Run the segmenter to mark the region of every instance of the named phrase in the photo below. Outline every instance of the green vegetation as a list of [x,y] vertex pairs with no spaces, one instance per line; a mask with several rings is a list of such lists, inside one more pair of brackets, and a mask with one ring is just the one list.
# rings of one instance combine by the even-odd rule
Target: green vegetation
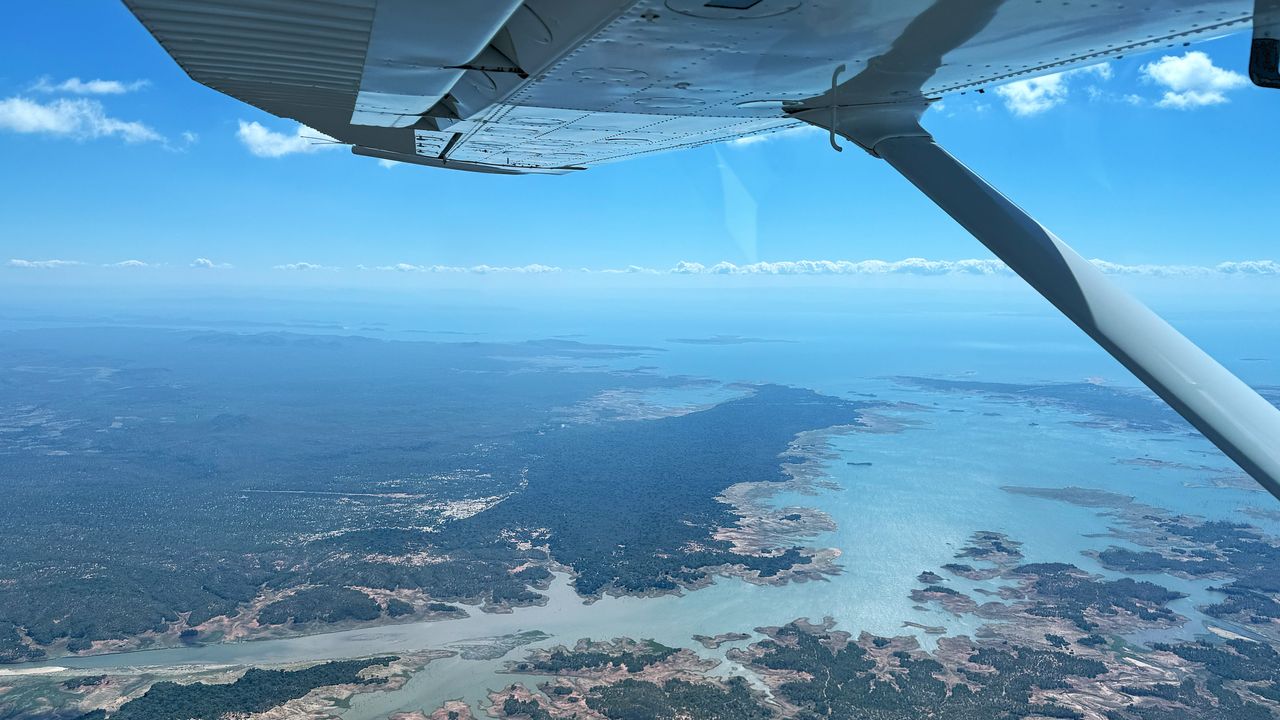
[[527,490],[455,527],[485,527],[490,535],[499,528],[546,528],[552,556],[576,571],[575,586],[581,594],[596,595],[611,588],[629,592],[668,591],[706,578],[708,568],[729,564],[741,565],[768,578],[811,558],[796,547],[773,557],[735,555],[729,542],[712,539],[716,528],[732,525],[738,517],[716,497],[729,486],[745,480],[786,480],[779,458],[799,432],[852,422],[857,416],[855,404],[796,388],[761,386],[749,397],[725,402],[704,411],[650,421],[577,425],[543,436],[529,462]]
[[[605,373],[511,372],[529,358],[555,353],[572,358],[574,348],[383,342],[354,338],[171,332],[159,330],[83,329],[6,333],[0,351],[1,422],[17,422],[22,430],[0,437],[10,499],[0,509],[0,575],[16,582],[0,586],[0,661],[18,661],[43,654],[24,643],[13,627],[23,627],[37,647],[68,639],[74,646],[168,630],[187,612],[191,626],[237,611],[263,591],[315,584],[343,586],[358,567],[372,586],[425,584],[461,599],[521,595],[527,584],[505,572],[507,566],[544,557],[505,546],[480,549],[482,560],[460,553],[459,560],[422,577],[365,559],[382,528],[416,526],[444,520],[421,514],[424,506],[508,492],[520,484],[518,453],[479,457],[474,447],[481,439],[502,445],[551,421],[556,407],[591,397],[607,387],[656,385],[661,379],[624,378]],[[483,575],[469,572],[475,563],[496,566]],[[420,546],[427,532],[410,531]]]
[[[997,567],[980,571],[969,565],[946,564],[942,568],[962,576],[1000,577],[1025,582],[1030,600],[1021,610],[1032,616],[1069,619],[1082,631],[1091,634],[1097,625],[1089,616],[1114,616],[1121,612],[1130,613],[1147,622],[1174,622],[1178,617],[1165,605],[1186,595],[1152,583],[1128,578],[1108,580],[1086,573],[1072,564],[1057,562],[1028,563],[1011,567],[996,564],[1021,558],[1020,543],[997,533],[981,531],[974,534],[972,543],[956,553],[956,557],[974,558]],[[919,592],[923,594],[962,596],[959,591],[932,583]],[[1067,647],[1068,643],[1062,636],[1054,635],[1045,639],[1057,648]],[[923,582],[938,577],[932,573],[922,573],[917,579]]]
[[519,700],[514,697],[509,697],[502,703],[502,710],[505,717],[532,720],[553,720],[552,716],[535,701],[531,700]]
[[1178,573],[1195,577],[1209,577],[1225,573],[1235,579],[1215,589],[1227,596],[1224,600],[1202,609],[1207,615],[1226,618],[1237,617],[1247,622],[1264,623],[1280,619],[1280,602],[1275,598],[1280,592],[1280,547],[1248,525],[1217,521],[1195,523],[1184,519],[1156,519],[1156,526],[1171,535],[1184,538],[1195,545],[1191,551],[1170,556],[1148,551],[1141,552],[1112,547],[1099,553],[1099,559],[1106,567],[1130,573]]
[[763,720],[773,717],[773,713],[761,705],[742,677],[731,677],[724,687],[708,683],[692,683],[674,679],[667,681],[661,685],[629,678],[615,684],[594,688],[586,698],[588,707],[612,720],[655,720],[667,718],[696,718],[700,720]]
[[[1123,687],[1123,691],[1137,698],[1136,702],[1110,714],[1111,720],[1173,720],[1190,717],[1200,720],[1273,720],[1272,710],[1256,701],[1262,697],[1271,700],[1280,679],[1280,656],[1271,646],[1240,640],[1231,640],[1221,644],[1203,642],[1174,645],[1156,644],[1152,649],[1173,653],[1198,665],[1207,677],[1200,683],[1189,679],[1177,685],[1163,684],[1148,688]],[[1164,701],[1159,703],[1143,702],[1144,698],[1154,698]]]
[[384,666],[398,659],[392,656],[364,660],[334,661],[295,671],[251,669],[234,682],[225,684],[196,683],[185,685],[169,682],[156,683],[142,696],[127,702],[114,712],[95,711],[82,716],[81,720],[108,718],[112,720],[220,720],[224,717],[263,712],[305,695],[316,688],[344,684],[370,685],[385,682],[382,678],[362,679],[359,675],[362,670],[375,666]]
[[106,681],[107,675],[94,675],[69,679],[62,682],[61,685],[64,689],[71,690],[75,690],[84,687],[90,687],[99,685]]
[[0,620],[0,663],[14,663],[42,659],[46,654],[42,649],[30,647],[25,644],[16,624],[10,621]]
[[[1219,644],[1205,642],[1154,646],[1155,651],[1172,653],[1189,662],[1195,676],[1179,683],[1118,684],[1101,659],[1000,641],[976,646],[961,663],[945,665],[927,652],[898,650],[874,660],[869,649],[890,647],[895,640],[873,637],[853,643],[843,634],[796,622],[767,632],[771,638],[751,646],[738,660],[752,667],[769,683],[777,698],[798,709],[797,720],[864,718],[871,720],[914,720],[921,717],[954,720],[1018,719],[1027,717],[1081,720],[1084,714],[1059,702],[1042,701],[1040,691],[1053,691],[1069,698],[1078,688],[1093,691],[1098,683],[1117,683],[1105,694],[1122,700],[1105,713],[1109,720],[1274,720],[1266,703],[1280,701],[1280,653],[1268,645],[1237,640]],[[722,680],[653,682],[631,677],[594,686],[585,694],[588,707],[612,720],[663,720],[674,718],[771,720],[782,716],[739,676]],[[592,645],[580,645],[577,651],[556,651],[554,664],[520,663],[531,672],[543,672],[552,667],[599,667],[608,663]],[[512,696],[503,707],[507,717],[551,718],[539,701],[518,701]],[[1070,646],[1064,637],[1045,635],[1057,649]],[[570,695],[570,688],[556,687],[548,691],[555,697]],[[626,665],[631,674],[644,666]]]
[[260,623],[266,625],[299,624],[317,621],[330,623],[347,620],[366,621],[377,619],[381,614],[381,609],[377,602],[361,591],[350,588],[317,587],[305,589],[265,606],[261,611],[258,618]]
[[395,598],[387,599],[386,610],[388,617],[402,617],[414,614],[414,608],[412,604]]
[[[48,646],[63,642],[74,652],[98,641],[180,631],[238,611],[265,593],[319,586],[267,607],[264,623],[359,620],[375,617],[368,602],[344,587],[421,591],[440,603],[532,604],[541,600],[551,558],[574,567],[580,592],[671,590],[704,579],[713,567],[738,564],[770,577],[810,558],[796,547],[770,558],[738,555],[712,534],[738,517],[715,496],[737,481],[783,479],[780,456],[797,433],[855,420],[857,405],[799,389],[763,386],[754,395],[679,417],[631,422],[564,422],[566,412],[610,390],[681,386],[690,380],[575,366],[603,358],[634,357],[649,350],[557,342],[515,344],[384,342],[355,337],[185,332],[138,329],[10,331],[0,345],[1,423],[16,430],[0,435],[10,501],[0,508],[0,576],[14,580],[0,587],[0,663],[40,659]],[[507,500],[468,518],[449,508],[501,496]],[[415,554],[436,559],[428,563],[397,561]]]
[[530,659],[516,665],[516,669],[525,672],[534,672],[556,674],[561,672],[600,668],[612,665],[625,668],[629,672],[638,672],[648,666],[665,660],[676,653],[678,649],[665,646],[648,639],[634,649],[619,651],[581,650],[570,650],[563,648],[557,648],[548,653]]
[[1213,676],[1226,680],[1261,681],[1280,682],[1280,655],[1270,645],[1243,640],[1229,640],[1224,643],[1215,645],[1205,642],[1175,645],[1157,644],[1152,649],[1172,652],[1185,659],[1201,664]]
[[989,531],[978,531],[973,534],[969,544],[959,550],[954,556],[958,559],[968,558],[981,561],[990,561],[993,555],[1005,556],[1015,559],[1022,559],[1021,543],[1010,539],[1001,533]]
[[958,719],[1015,718],[1033,714],[1057,717],[1077,717],[1069,709],[1032,701],[1033,690],[1064,687],[1068,677],[1093,678],[1106,672],[1102,663],[1059,652],[1022,648],[995,649],[981,648],[968,659],[972,663],[990,668],[996,672],[962,671],[968,684],[949,687],[935,676],[945,668],[935,659],[895,653],[895,683],[878,682],[875,663],[857,643],[835,651],[824,636],[791,624],[777,630],[775,638],[759,644],[763,652],[751,664],[773,670],[789,670],[805,673],[809,679],[784,682],[778,690],[787,701],[805,709],[799,717],[807,719],[873,717],[882,720],[913,720],[920,717],[941,717]]
[[1169,602],[1186,596],[1182,593],[1169,590],[1153,583],[1125,578],[1117,580],[1103,580],[1087,574],[1072,565],[1061,563],[1041,563],[1018,566],[1010,574],[1034,575],[1033,587],[1038,598],[1027,611],[1031,615],[1069,619],[1083,631],[1090,632],[1095,629],[1094,623],[1085,618],[1087,613],[1094,612],[1104,615],[1114,615],[1120,611],[1129,612],[1146,621],[1174,620],[1177,616],[1164,605]]
[[902,383],[937,391],[973,393],[1011,402],[1033,404],[1046,404],[1087,415],[1122,430],[1183,432],[1189,429],[1185,422],[1173,411],[1149,392],[1089,383],[1018,384],[952,380],[912,377],[898,378]]
[[[1153,583],[1129,579],[1107,580],[1060,561],[1009,565],[1020,555],[1018,542],[995,533],[981,532],[957,555],[974,558],[995,569],[965,568],[965,572],[1020,582],[1010,610],[1024,615],[1063,618],[1089,633],[1072,642],[1067,636],[1047,631],[1034,646],[997,633],[959,646],[934,656],[898,639],[864,636],[854,641],[848,635],[798,621],[780,628],[759,630],[770,637],[731,657],[756,671],[785,705],[800,708],[795,719],[867,718],[871,720],[1065,718],[1080,720],[1086,716],[1071,700],[1078,691],[1090,693],[1080,707],[1096,707],[1100,696],[1115,706],[1103,711],[1109,720],[1272,720],[1280,700],[1280,654],[1271,645],[1241,640],[1155,645],[1154,650],[1173,654],[1185,661],[1193,677],[1178,683],[1165,682],[1165,671],[1152,669],[1144,684],[1101,634],[1089,632],[1098,618],[1123,615],[1107,628],[1123,634],[1125,628],[1178,620],[1166,604],[1186,596]],[[589,707],[607,717],[633,720],[681,717],[780,717],[776,709],[748,691],[742,678],[678,684],[660,684],[631,677],[591,688],[586,698]],[[1184,551],[1199,560],[1218,558],[1229,547],[1256,564],[1266,550],[1249,545],[1261,541],[1252,529],[1228,524],[1179,524],[1165,529],[1212,545],[1210,551]],[[582,643],[573,651],[561,649],[515,666],[523,672],[547,672],[617,665],[634,674],[648,665],[642,657],[633,662],[620,662],[621,653]],[[937,583],[937,574],[926,571],[916,577],[934,598],[961,593]],[[1176,667],[1177,661],[1152,658],[1155,666]],[[1251,583],[1260,587],[1270,578],[1254,578]],[[1125,672],[1109,673],[1108,668],[1122,666]],[[1058,700],[1045,700],[1047,690]]]

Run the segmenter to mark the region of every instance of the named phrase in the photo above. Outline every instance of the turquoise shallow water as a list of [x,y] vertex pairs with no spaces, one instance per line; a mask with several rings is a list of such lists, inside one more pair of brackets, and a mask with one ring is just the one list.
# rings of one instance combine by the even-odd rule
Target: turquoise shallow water
[[[724,578],[699,591],[658,598],[606,598],[586,606],[558,576],[546,606],[440,623],[418,623],[295,638],[58,660],[50,664],[80,668],[303,661],[448,647],[458,641],[537,629],[553,635],[547,643],[571,643],[580,638],[642,637],[697,648],[690,638],[830,615],[847,631],[916,635],[928,647],[936,638],[903,625],[904,621],[947,627],[948,634],[971,634],[981,622],[936,610],[916,611],[909,597],[918,573],[947,563],[975,530],[996,530],[1021,541],[1028,561],[1065,561],[1113,577],[1080,552],[1117,543],[1104,535],[1112,521],[1094,510],[1008,493],[1001,486],[1086,487],[1119,492],[1173,511],[1250,522],[1280,533],[1280,525],[1240,514],[1243,507],[1271,508],[1275,502],[1260,492],[1209,486],[1212,471],[1120,464],[1142,456],[1185,465],[1229,469],[1229,463],[1199,436],[1116,431],[1081,426],[1084,416],[1048,406],[1013,404],[972,395],[946,394],[904,387],[887,376],[915,374],[999,381],[1075,381],[1089,376],[1130,384],[1111,360],[1050,320],[976,313],[871,318],[860,314],[816,313],[788,319],[780,313],[716,325],[704,318],[651,317],[629,325],[623,317],[530,325],[526,337],[542,337],[554,330],[583,330],[582,340],[647,345],[662,351],[612,362],[621,368],[649,365],[658,371],[725,381],[778,382],[912,406],[877,410],[904,427],[893,433],[852,432],[832,438],[825,476],[837,487],[810,494],[783,491],[771,499],[778,506],[816,506],[834,519],[837,529],[812,539],[813,545],[839,548],[844,572],[825,581],[771,587]],[[400,691],[359,696],[344,717],[363,720],[399,710],[431,709],[450,697],[479,702],[487,690],[508,684],[512,678],[495,674],[502,662],[449,659],[433,663]],[[1161,577],[1155,580],[1191,595],[1172,606],[1191,620],[1183,627],[1134,640],[1189,638],[1205,631],[1195,606],[1210,601],[1209,583]],[[695,406],[723,399],[727,392],[703,387],[687,392],[663,391],[643,400],[666,406]],[[668,339],[732,334],[788,342],[674,343]],[[1268,362],[1250,365],[1256,381],[1274,382]],[[513,328],[481,325],[483,333],[519,340]],[[408,336],[389,324],[383,336]],[[983,585],[956,579],[958,590]],[[699,652],[709,657],[723,657],[725,649]]]
[[[909,597],[917,573],[947,563],[975,530],[997,530],[1021,541],[1028,561],[1069,561],[1098,573],[1102,569],[1079,552],[1114,544],[1114,539],[1088,536],[1107,532],[1108,519],[1092,510],[1004,492],[1000,487],[1008,484],[1054,487],[1073,485],[1120,491],[1174,510],[1230,517],[1248,503],[1265,507],[1269,498],[1255,492],[1183,485],[1203,479],[1186,470],[1124,466],[1115,460],[1144,455],[1178,457],[1184,453],[1204,460],[1202,442],[1188,437],[1175,446],[1158,435],[1113,432],[1078,426],[1075,413],[994,402],[976,396],[939,394],[905,389],[887,381],[866,382],[866,391],[915,403],[921,407],[890,411],[890,415],[916,424],[894,435],[857,432],[832,438],[833,457],[827,464],[828,478],[840,487],[813,495],[789,492],[773,497],[774,504],[818,507],[832,516],[839,528],[814,538],[814,544],[840,548],[843,573],[828,580],[772,588],[728,578],[680,597],[609,598],[585,606],[559,576],[546,606],[440,623],[420,623],[286,639],[61,660],[53,664],[83,668],[191,664],[264,663],[323,659],[444,647],[463,640],[538,629],[554,636],[544,644],[571,643],[578,638],[650,637],[667,644],[690,646],[692,634],[714,634],[831,615],[844,629],[882,634],[915,634],[928,647],[936,638],[901,624],[906,621],[947,627],[948,634],[971,634],[982,622],[936,610],[916,611]],[[345,716],[357,720],[384,716],[391,711],[430,708],[447,699],[462,697],[475,702],[513,679],[496,673],[502,661],[438,660],[399,692],[359,697]],[[1160,578],[1160,582],[1193,595],[1174,606],[1193,620],[1180,629],[1143,639],[1189,638],[1205,631],[1193,606],[1208,600],[1207,583]],[[955,580],[957,589],[998,585]],[[724,648],[702,654],[723,658]]]

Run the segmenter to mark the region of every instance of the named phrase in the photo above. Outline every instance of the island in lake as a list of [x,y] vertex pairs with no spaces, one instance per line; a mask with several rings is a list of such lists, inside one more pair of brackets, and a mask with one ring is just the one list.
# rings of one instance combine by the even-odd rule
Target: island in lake
[[[996,532],[979,532],[956,555],[955,577],[980,572],[1009,582],[1003,602],[981,602],[945,585],[945,576],[926,571],[912,599],[941,605],[957,615],[971,614],[992,620],[975,637],[940,637],[936,649],[926,652],[914,636],[888,637],[842,631],[831,617],[815,624],[800,618],[784,626],[754,628],[763,638],[727,655],[752,675],[717,674],[718,661],[703,660],[695,651],[624,639],[539,650],[506,665],[509,674],[555,675],[530,687],[518,681],[490,695],[494,714],[503,718],[760,718],[872,717],[899,720],[927,717],[969,718],[1018,717],[1123,720],[1237,719],[1267,720],[1280,711],[1280,654],[1267,642],[1236,636],[1217,641],[1157,643],[1146,649],[1126,644],[1123,636],[1183,622],[1167,605],[1184,596],[1151,582],[1093,576],[1066,562],[1022,564],[1017,542]],[[1231,540],[1209,528],[1195,535],[1204,547]],[[1274,541],[1251,534],[1254,541],[1276,548]]]
[[[1191,516],[1099,489],[988,484],[985,497],[1101,518],[1084,556],[1002,525],[999,516],[951,525],[929,560],[899,559],[880,578],[902,604],[873,634],[849,619],[839,600],[750,621],[778,593],[859,582],[840,552],[884,548],[856,523],[878,507],[861,505],[897,455],[867,450],[873,440],[919,456],[928,416],[1026,424],[1031,414],[1051,428],[1097,427],[1152,442],[1185,437],[1185,426],[1142,393],[1084,383],[1024,385],[905,379],[911,402],[860,399],[778,384],[727,384],[639,367],[660,349],[559,340],[524,343],[389,342],[349,337],[117,329],[7,333],[0,345],[0,456],[13,472],[0,526],[0,720],[299,718],[445,719],[821,718],[1018,717],[1105,720],[1263,720],[1280,712],[1280,543],[1261,528],[1275,520],[1264,507],[1246,509],[1252,524]],[[619,605],[688,602],[730,587],[761,593],[750,611],[688,623],[662,637],[615,627]],[[339,630],[363,649],[237,657],[231,662],[131,664],[97,655],[160,648],[159,658],[317,640]],[[1239,493],[1230,474],[1210,460],[1166,459],[1125,447],[1125,455],[1100,461],[1122,471],[1194,475],[1201,493]],[[576,608],[606,618],[582,638],[575,624],[541,628],[522,619]],[[416,694],[436,677],[475,684],[465,691]],[[920,396],[967,399],[968,405],[930,407]],[[438,629],[463,625],[476,632],[438,641]],[[834,497],[853,503],[836,519]],[[891,509],[918,512],[915,497]],[[378,646],[391,636],[416,642]]]

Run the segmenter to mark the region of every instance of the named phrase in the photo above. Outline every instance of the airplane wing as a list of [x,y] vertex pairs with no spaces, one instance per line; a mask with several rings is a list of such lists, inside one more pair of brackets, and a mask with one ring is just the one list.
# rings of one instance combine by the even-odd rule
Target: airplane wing
[[352,145],[355,153],[424,165],[506,174],[563,173],[645,154],[717,142],[807,123],[827,130],[837,151],[837,135],[851,140],[901,173],[1267,489],[1280,499],[1280,411],[1113,282],[1021,209],[933,142],[919,122],[929,102],[937,97],[1161,47],[1174,47],[1253,26],[1250,75],[1260,86],[1280,86],[1280,0],[622,0],[124,0],[191,78],[281,117],[289,117]]
[[[797,126],[794,111],[830,89],[833,70],[843,64],[852,76],[871,70],[889,81],[845,89],[841,104],[894,103],[966,91],[1154,48],[1168,47],[1248,28],[1253,3],[1240,0],[1145,0],[1141,2],[1043,2],[1036,0],[390,0],[124,0],[128,7],[194,80],[278,116],[291,118],[353,146],[359,155],[501,173],[561,172],[667,150],[702,145]],[[945,30],[961,29],[958,37],[927,38],[903,52],[903,35],[926,12]]]

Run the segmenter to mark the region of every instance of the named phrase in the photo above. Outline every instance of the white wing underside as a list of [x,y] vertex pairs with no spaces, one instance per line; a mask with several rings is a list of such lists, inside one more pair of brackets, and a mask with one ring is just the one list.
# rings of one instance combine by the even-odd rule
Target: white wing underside
[[1251,0],[767,0],[174,0],[124,0],[193,79],[277,115],[295,119],[351,145],[358,154],[435,166],[498,173],[561,173],[645,154],[782,130],[803,120],[851,139],[893,165],[1272,493],[1280,499],[1280,412],[1156,315],[1128,296],[1044,227],[936,145],[917,121],[931,99],[1017,78],[1032,77],[1133,52],[1185,44],[1251,26]]
[[[562,172],[646,154],[783,130],[798,123],[787,111],[809,107],[831,89],[833,68],[844,64],[850,77],[875,76],[876,82],[850,83],[838,98],[841,106],[918,101],[1102,61],[1106,58],[1182,44],[1248,28],[1252,9],[1250,0],[1149,0],[1145,2],[1041,2],[1037,0],[461,0],[125,0],[126,4],[194,80],[276,115],[291,118],[352,145],[358,153],[430,165],[496,172]],[[960,38],[932,48],[920,25],[973,26]]]

